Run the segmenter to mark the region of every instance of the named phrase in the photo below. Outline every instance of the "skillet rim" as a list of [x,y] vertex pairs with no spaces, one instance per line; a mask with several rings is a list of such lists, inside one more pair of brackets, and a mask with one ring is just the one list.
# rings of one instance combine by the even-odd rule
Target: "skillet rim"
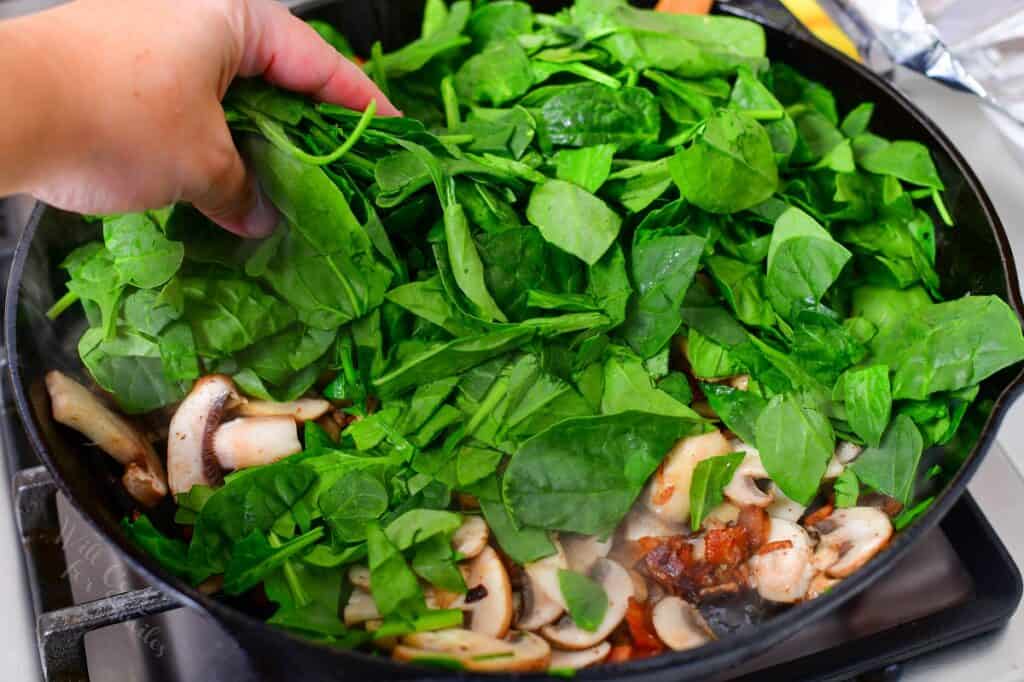
[[[62,476],[34,420],[22,381],[17,348],[17,314],[21,281],[29,250],[43,214],[51,208],[40,202],[18,242],[13,259],[5,305],[4,334],[9,373],[18,414],[33,449],[46,466],[59,489],[100,536],[117,547],[129,567],[182,604],[207,612],[246,648],[246,641],[276,637],[301,651],[355,663],[395,677],[428,679],[497,679],[542,678],[543,674],[476,675],[411,665],[357,651],[342,650],[317,643],[259,619],[201,593],[163,569],[156,561],[130,543],[117,524],[108,524],[87,512]],[[884,575],[921,536],[936,526],[965,491],[967,484],[991,448],[997,431],[1010,406],[1024,390],[1024,367],[997,396],[973,450],[927,512],[908,528],[897,535],[884,553],[822,597],[792,607],[747,632],[734,635],[690,651],[674,652],[626,663],[616,663],[579,671],[578,679],[603,679],[654,674],[670,671],[693,678],[729,668],[765,650],[842,605]],[[961,154],[936,124],[896,88],[875,73],[827,45],[787,31],[771,21],[758,20],[767,33],[818,52],[823,59],[832,60],[840,74],[867,79],[925,131],[930,143],[944,151],[981,207],[989,231],[993,234],[1009,305],[1024,320],[1024,306],[1012,251],[1004,227],[984,188]]]

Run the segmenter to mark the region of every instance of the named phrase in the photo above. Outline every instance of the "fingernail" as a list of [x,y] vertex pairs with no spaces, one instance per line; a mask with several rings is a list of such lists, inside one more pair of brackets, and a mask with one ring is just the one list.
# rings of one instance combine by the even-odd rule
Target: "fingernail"
[[246,236],[253,238],[264,238],[273,233],[280,221],[281,216],[257,182],[254,180],[255,186],[253,194],[255,198],[253,205],[241,223]]

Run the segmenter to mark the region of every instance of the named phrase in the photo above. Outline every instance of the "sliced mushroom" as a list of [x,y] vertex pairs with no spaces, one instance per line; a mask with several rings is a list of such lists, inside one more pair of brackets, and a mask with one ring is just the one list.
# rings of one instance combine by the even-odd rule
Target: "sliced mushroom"
[[620,524],[618,533],[621,539],[626,542],[635,542],[647,537],[667,537],[680,534],[684,529],[683,524],[669,522],[647,510],[645,505],[635,504]]
[[566,669],[577,670],[603,662],[608,656],[611,650],[611,645],[606,641],[591,648],[575,651],[552,650],[551,655],[550,667],[554,669]]
[[742,391],[748,391],[750,380],[751,378],[749,374],[742,374],[731,377],[727,382],[732,388]]
[[652,609],[652,624],[657,635],[666,646],[677,651],[696,648],[709,642],[714,638],[704,619],[695,606],[678,597],[671,596],[661,599]]
[[487,546],[470,563],[465,582],[471,592],[483,593],[482,598],[471,601],[467,593],[465,610],[470,612],[470,630],[497,638],[503,637],[508,633],[513,614],[511,586],[508,574],[500,558],[493,548]]
[[517,628],[523,630],[535,630],[553,622],[565,611],[565,604],[561,591],[558,574],[560,570],[568,568],[568,561],[560,542],[556,538],[553,542],[557,551],[554,555],[526,564],[523,568],[525,577],[521,593],[521,608],[516,623]]
[[772,518],[767,542],[759,553],[750,559],[753,581],[758,593],[766,600],[783,603],[794,603],[805,596],[815,571],[811,563],[812,555],[812,547],[810,537],[802,527],[790,521]]
[[131,423],[108,408],[87,388],[58,371],[50,371],[44,380],[50,396],[53,415],[56,421],[80,432],[126,468],[122,480],[128,493],[141,504],[148,507],[155,506],[168,492],[167,478],[163,465],[149,441]]
[[466,670],[480,672],[520,672],[541,671],[549,668],[551,649],[547,642],[532,633],[516,631],[501,639],[465,629],[448,629],[406,635],[392,653],[394,659],[406,662],[414,662],[418,659],[436,659],[440,657],[449,657],[455,660]]
[[486,547],[489,537],[489,528],[482,517],[474,515],[466,515],[463,520],[462,525],[455,531],[452,541],[453,550],[467,559],[471,559],[477,556]]
[[702,526],[709,527],[719,526],[723,527],[738,520],[741,510],[737,505],[729,502],[723,502],[710,510],[704,520]]
[[648,601],[649,592],[647,582],[643,575],[634,569],[626,569],[629,575],[633,584],[634,597],[637,601],[642,603]]
[[354,588],[343,611],[343,620],[346,626],[352,626],[372,620],[382,618],[374,599],[371,593],[360,588]]
[[767,513],[773,518],[782,519],[796,523],[803,515],[806,510],[806,506],[800,504],[787,497],[785,493],[773,482],[770,488],[774,501],[766,509]]
[[835,452],[835,457],[843,466],[850,464],[860,455],[863,450],[862,446],[846,441],[840,441]]
[[813,525],[820,535],[820,542],[813,558],[813,566],[833,578],[845,578],[861,567],[884,547],[892,536],[893,530],[889,517],[883,512],[873,507],[853,507],[835,510],[830,516]]
[[612,543],[610,538],[602,541],[596,536],[565,533],[558,538],[564,550],[568,565],[571,570],[581,573],[587,573],[598,559],[606,557],[611,549]]
[[608,599],[608,604],[603,620],[593,633],[578,627],[567,614],[553,624],[544,626],[540,631],[543,636],[559,648],[571,650],[581,650],[595,646],[605,639],[624,619],[629,599],[634,593],[632,580],[626,570],[618,563],[608,559],[598,559],[590,573],[591,578],[601,585]]
[[254,401],[247,401],[243,403],[234,411],[237,416],[246,417],[289,417],[298,422],[313,421],[324,415],[332,407],[327,400],[306,398],[290,402]]
[[175,495],[189,491],[196,484],[216,485],[222,482],[221,469],[213,450],[213,438],[226,410],[230,408],[240,399],[230,378],[222,375],[209,375],[198,380],[188,395],[179,406],[170,423],[167,451],[167,465],[171,492]]
[[298,439],[296,424],[293,418],[286,416],[252,417],[235,419],[220,426],[216,431],[213,438],[213,451],[222,469],[233,470],[269,464],[301,451],[302,447]]
[[730,482],[724,489],[724,496],[739,506],[755,506],[763,508],[768,507],[774,499],[772,494],[764,490],[759,486],[759,482],[771,480],[761,460],[759,452],[755,449],[744,444],[734,441],[737,451],[742,450],[746,452],[744,459],[736,469]]
[[690,487],[694,469],[699,462],[712,457],[726,454],[732,451],[729,442],[720,431],[715,431],[686,438],[678,442],[668,454],[648,485],[644,501],[649,509],[660,518],[671,522],[682,523],[689,516],[690,500]]
[[370,576],[370,571],[368,567],[364,565],[353,565],[348,572],[348,577],[353,586],[368,591],[371,589]]
[[823,476],[823,480],[832,481],[838,478],[843,472],[846,466],[838,459],[837,455],[834,454],[829,461],[825,472]]

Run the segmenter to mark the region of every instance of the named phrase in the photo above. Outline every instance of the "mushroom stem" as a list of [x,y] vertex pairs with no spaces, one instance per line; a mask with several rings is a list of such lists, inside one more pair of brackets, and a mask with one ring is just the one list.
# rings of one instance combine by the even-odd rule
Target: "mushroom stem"
[[219,463],[213,451],[213,437],[226,410],[230,409],[240,399],[230,378],[222,375],[210,375],[199,379],[177,409],[170,423],[167,453],[167,462],[171,492],[177,495],[188,491],[196,484],[213,485],[221,483],[222,477]]
[[80,432],[126,468],[121,481],[129,494],[141,504],[148,507],[155,506],[167,493],[167,478],[163,465],[149,441],[127,420],[106,407],[97,397],[84,386],[58,371],[50,371],[44,380],[50,396],[53,416],[56,421]]
[[222,469],[233,470],[269,464],[302,450],[297,434],[296,422],[290,416],[277,416],[275,417],[253,417],[236,419],[220,426],[216,431],[213,438],[213,451]]
[[306,398],[290,402],[252,401],[247,401],[243,403],[234,411],[237,416],[244,417],[270,417],[287,416],[298,422],[313,421],[324,415],[331,407],[327,400]]

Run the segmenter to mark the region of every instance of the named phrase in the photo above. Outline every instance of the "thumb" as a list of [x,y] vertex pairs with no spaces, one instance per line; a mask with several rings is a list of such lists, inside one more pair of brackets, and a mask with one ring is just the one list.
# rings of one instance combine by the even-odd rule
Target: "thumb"
[[195,189],[183,197],[214,222],[239,236],[250,238],[261,238],[270,235],[274,230],[280,218],[277,211],[261,189],[257,179],[246,166],[225,128],[226,142],[217,146],[218,152],[210,154],[199,166],[197,176],[190,185]]

